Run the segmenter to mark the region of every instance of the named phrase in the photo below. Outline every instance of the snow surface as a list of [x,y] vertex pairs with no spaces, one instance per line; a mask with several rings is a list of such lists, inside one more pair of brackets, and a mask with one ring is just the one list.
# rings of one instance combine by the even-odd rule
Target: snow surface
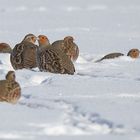
[[[120,52],[126,54],[132,48],[136,48],[140,49],[140,2],[137,0],[66,0],[10,0],[0,0],[0,42],[8,42],[12,47],[23,39],[27,33],[33,33],[37,35],[42,34],[47,35],[51,42],[62,38],[67,35],[73,35],[80,49],[80,56],[75,64],[76,70],[75,75],[64,75],[41,72],[37,69],[31,70],[16,70],[16,77],[22,88],[22,96],[17,105],[13,105],[6,103],[0,103],[0,140],[44,140],[48,139],[65,140],[78,139],[82,140],[86,139],[97,140],[101,139],[108,140],[140,140],[140,64],[140,58],[134,60],[126,56],[121,57],[113,60],[106,60],[99,63],[95,63],[96,60],[111,52]],[[13,70],[9,60],[10,54],[0,54],[0,79],[4,79],[5,75],[9,70]]]

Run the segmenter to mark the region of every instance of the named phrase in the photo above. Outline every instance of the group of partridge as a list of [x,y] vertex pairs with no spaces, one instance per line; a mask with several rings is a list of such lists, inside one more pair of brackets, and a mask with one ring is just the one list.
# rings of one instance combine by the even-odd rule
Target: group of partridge
[[[47,36],[43,35],[36,36],[33,34],[27,34],[21,42],[15,45],[16,46],[12,49],[7,43],[0,43],[0,53],[10,53],[10,61],[12,66],[14,70],[23,69],[32,69],[38,67],[39,71],[63,74],[68,74],[73,75],[75,72],[74,62],[76,61],[79,55],[79,49],[76,43],[74,43],[74,38],[71,36],[67,36],[63,38],[65,39],[55,41],[55,42],[51,44],[48,39]],[[6,102],[10,103],[15,104],[17,103],[21,96],[21,88],[18,82],[16,82],[16,79],[15,72],[11,70],[6,74],[5,79],[6,80],[0,80],[0,101],[2,102]],[[114,58],[125,55],[121,53],[111,53],[106,55],[100,59],[94,62],[96,62],[96,63],[101,61],[105,59],[110,59]],[[132,58],[138,58],[139,56],[140,51],[137,49],[131,49],[127,54],[127,56],[129,56]],[[38,45],[36,45],[36,41],[38,41]]]

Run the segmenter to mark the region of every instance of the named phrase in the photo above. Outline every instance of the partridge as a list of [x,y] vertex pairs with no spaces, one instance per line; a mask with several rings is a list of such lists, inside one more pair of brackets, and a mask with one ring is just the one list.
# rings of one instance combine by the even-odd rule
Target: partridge
[[66,36],[63,40],[59,40],[54,42],[53,44],[52,42],[52,46],[57,47],[63,51],[65,54],[66,52],[66,54],[73,62],[76,61],[79,55],[79,50],[78,46],[74,43],[74,40],[72,36]]
[[[105,59],[112,59],[117,57],[124,56],[124,54],[120,53],[111,53],[104,56],[104,57],[96,61],[97,62],[99,62]],[[127,53],[127,57],[128,56],[132,58],[138,58],[140,53],[140,51],[137,49],[132,49]]]
[[18,44],[14,47],[10,57],[10,60],[12,65],[15,70],[19,69],[23,69],[24,68],[29,69],[37,67],[36,62],[36,51],[37,45],[35,45],[35,44],[37,37],[35,35],[31,34],[27,34],[24,38],[21,43]]
[[69,74],[73,75],[75,71],[74,65],[73,64],[69,57],[61,50],[58,48],[51,45],[50,45],[49,41],[47,37],[43,35],[39,35],[38,38],[39,47],[37,49],[37,63],[40,71],[46,71],[54,73],[67,74]]
[[11,53],[12,49],[11,49],[10,45],[9,45],[6,43],[0,43],[0,53]]
[[15,81],[15,72],[13,71],[9,71],[5,77],[6,79],[4,80],[0,80],[0,101],[3,102],[4,102],[4,101],[9,103],[16,104],[18,101],[21,95],[21,89],[19,83]]
[[100,59],[94,62],[99,62],[105,59],[111,59],[116,58],[122,56],[124,56],[124,54],[120,53],[111,53],[106,55]]
[[130,56],[132,58],[138,58],[140,53],[140,51],[137,49],[132,49],[128,52],[127,56]]

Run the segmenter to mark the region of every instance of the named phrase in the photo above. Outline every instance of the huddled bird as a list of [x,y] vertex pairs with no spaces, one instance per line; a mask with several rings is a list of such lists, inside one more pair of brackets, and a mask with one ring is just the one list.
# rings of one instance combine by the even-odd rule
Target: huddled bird
[[44,35],[39,35],[38,38],[39,47],[37,49],[37,64],[40,71],[45,71],[55,73],[65,74],[69,74],[73,75],[75,71],[75,69],[74,65],[69,57],[58,47],[56,47],[50,44],[49,39]]
[[[124,54],[120,53],[111,53],[106,55],[100,59],[95,61],[95,62],[99,62],[105,59],[111,59],[116,58],[122,56],[124,56]],[[128,52],[127,56],[131,57],[132,58],[138,58],[140,53],[140,51],[137,49],[132,49]]]
[[15,70],[20,69],[26,68],[27,69],[31,69],[37,67],[36,62],[36,51],[37,45],[35,45],[35,44],[37,37],[33,34],[27,34],[21,42],[21,43],[18,44],[14,47],[10,57],[10,60],[12,65]]
[[63,51],[73,62],[76,61],[79,55],[79,49],[76,43],[74,43],[74,38],[71,36],[67,36],[62,40],[58,40],[52,43],[52,46],[57,47]]
[[12,51],[12,50],[9,44],[5,43],[0,43],[0,53],[11,53]]
[[15,73],[14,71],[10,71],[6,74],[5,79],[6,80],[0,80],[0,101],[2,102],[6,102],[10,103],[15,104],[17,103],[21,95],[21,90],[20,86],[18,82],[16,82],[16,78]]

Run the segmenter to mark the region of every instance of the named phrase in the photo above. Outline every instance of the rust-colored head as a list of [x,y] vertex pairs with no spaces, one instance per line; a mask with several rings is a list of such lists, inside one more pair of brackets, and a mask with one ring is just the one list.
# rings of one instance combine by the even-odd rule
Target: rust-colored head
[[127,56],[129,56],[133,58],[138,58],[139,57],[140,51],[137,49],[132,49],[128,52]]
[[15,81],[16,76],[15,78],[15,72],[13,71],[9,71],[6,76],[6,80],[13,81]]
[[24,37],[23,41],[27,41],[33,43],[34,44],[36,42],[37,38],[34,34],[28,34]]
[[45,35],[40,35],[39,34],[38,39],[39,46],[45,46],[50,45],[49,40]]
[[64,39],[64,41],[69,42],[73,42],[74,40],[75,39],[71,36],[66,36]]

